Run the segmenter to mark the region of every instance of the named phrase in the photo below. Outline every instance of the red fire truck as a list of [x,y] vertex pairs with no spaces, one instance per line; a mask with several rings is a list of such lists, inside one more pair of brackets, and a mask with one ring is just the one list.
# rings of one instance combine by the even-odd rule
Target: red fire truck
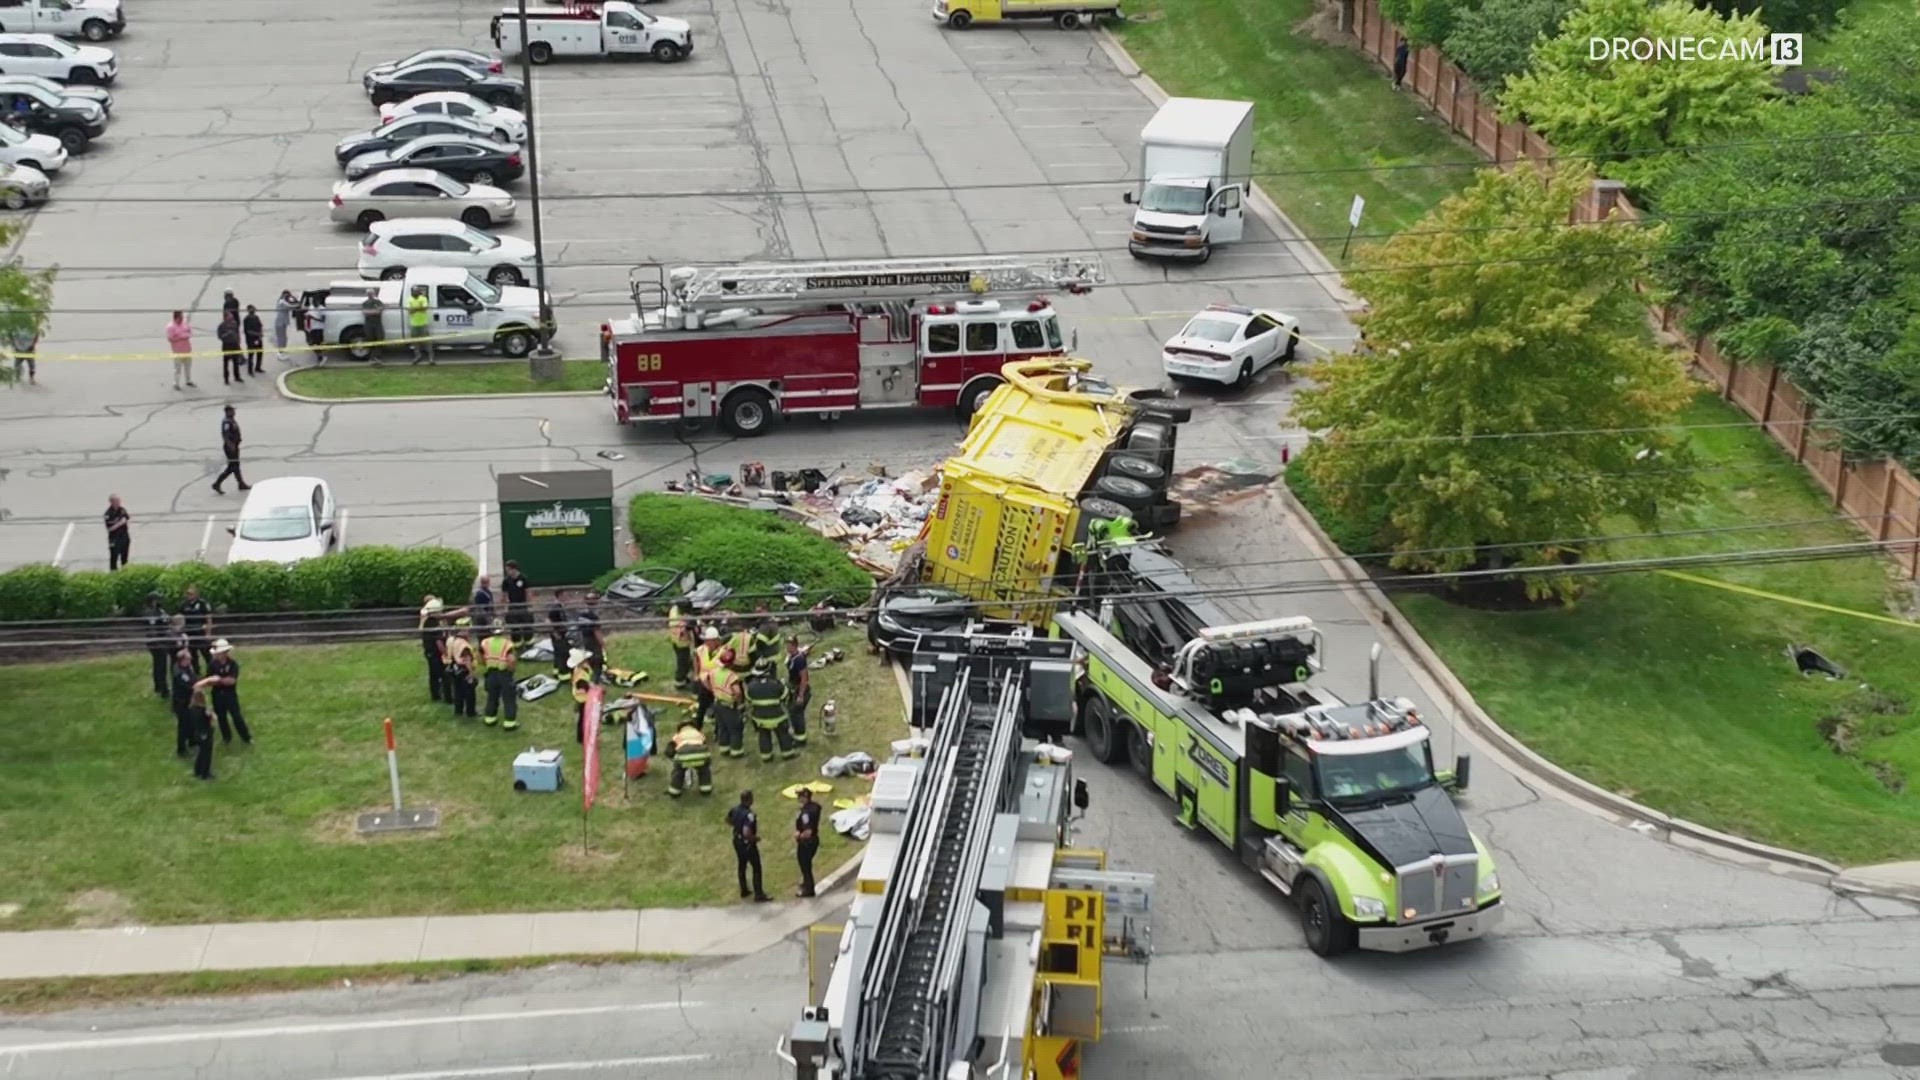
[[620,422],[717,420],[738,437],[764,434],[778,415],[811,413],[833,418],[845,412],[889,408],[953,408],[970,415],[1001,382],[999,371],[1009,361],[1066,353],[1071,346],[1046,293],[1084,294],[1105,280],[1099,260],[1062,255],[1039,258],[972,256],[784,264],[637,268],[629,278],[638,317],[602,324],[601,351],[608,368],[606,387]]

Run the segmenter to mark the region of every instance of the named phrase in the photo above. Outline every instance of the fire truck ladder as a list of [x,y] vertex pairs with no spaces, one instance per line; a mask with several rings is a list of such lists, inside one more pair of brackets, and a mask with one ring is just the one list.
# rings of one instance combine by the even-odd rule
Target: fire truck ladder
[[994,817],[1010,799],[1009,784],[1018,781],[1014,761],[1020,746],[1023,679],[1019,673],[1005,673],[996,690],[989,683],[976,698],[965,675],[948,686],[941,701],[920,778],[910,802],[898,861],[887,889],[876,930],[874,958],[861,985],[857,1044],[852,1049],[849,1076],[861,1080],[925,1080],[947,1076],[948,1065],[967,1049],[953,1046],[968,923],[977,895]]
[[636,268],[629,277],[636,303],[645,311],[648,299],[690,310],[715,310],[733,307],[764,307],[787,304],[877,303],[891,301],[933,302],[978,299],[998,293],[1029,293],[1059,291],[1080,295],[1105,282],[1104,268],[1096,257],[1065,255],[1039,257],[969,256],[779,264],[775,263],[680,267],[670,270],[658,263]]

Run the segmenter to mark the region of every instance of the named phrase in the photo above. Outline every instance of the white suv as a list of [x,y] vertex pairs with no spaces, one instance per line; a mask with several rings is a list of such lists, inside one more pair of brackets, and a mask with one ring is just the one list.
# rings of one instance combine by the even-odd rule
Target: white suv
[[117,78],[117,61],[112,50],[100,46],[76,45],[49,34],[27,33],[0,33],[0,74],[23,74],[36,75],[62,82],[109,85]]
[[28,134],[10,124],[0,123],[0,162],[29,167],[50,175],[60,170],[68,161],[69,153],[59,139],[45,134]]
[[404,277],[407,270],[416,267],[444,267],[468,270],[497,286],[524,285],[534,264],[534,246],[524,239],[481,232],[461,221],[429,218],[405,218],[373,223],[364,239],[357,267],[362,278],[398,279]]

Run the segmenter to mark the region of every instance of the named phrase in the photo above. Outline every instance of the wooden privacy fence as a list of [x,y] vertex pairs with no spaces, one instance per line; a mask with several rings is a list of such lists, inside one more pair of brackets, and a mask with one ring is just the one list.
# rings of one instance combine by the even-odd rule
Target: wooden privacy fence
[[[1920,531],[1920,480],[1892,460],[1850,461],[1819,438],[1812,401],[1772,365],[1733,362],[1721,356],[1712,338],[1701,335],[1686,339],[1694,373],[1716,386],[1724,399],[1755,419],[1782,449],[1805,468],[1830,497],[1835,508],[1872,539],[1896,546],[1888,548],[1907,577],[1920,577]],[[1412,49],[1402,86],[1422,100],[1489,159],[1504,169],[1524,160],[1546,165],[1555,158],[1551,145],[1524,124],[1500,121],[1492,96],[1482,94],[1463,71],[1431,47]],[[1353,4],[1351,26],[1362,50],[1390,71],[1400,30],[1381,15],[1376,0],[1342,0]],[[1575,221],[1596,222],[1617,216],[1636,221],[1641,215],[1613,181],[1600,181],[1575,210]],[[1683,309],[1655,304],[1653,310],[1661,329],[1680,336]]]

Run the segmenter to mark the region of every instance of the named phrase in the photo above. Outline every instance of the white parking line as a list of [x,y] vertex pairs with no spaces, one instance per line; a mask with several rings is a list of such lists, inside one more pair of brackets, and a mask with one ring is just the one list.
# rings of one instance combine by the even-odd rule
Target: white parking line
[[67,524],[50,565],[58,567],[64,559],[66,551],[76,526],[72,521]]
[[489,504],[482,502],[480,506],[480,511],[478,527],[479,533],[477,552],[477,564],[479,574],[484,575],[488,574],[488,543],[489,539],[488,518]]
[[560,1062],[391,1074],[345,1078],[345,1080],[465,1080],[489,1077],[528,1077],[546,1073],[584,1072],[682,1064],[710,1060],[713,1054],[688,1054],[590,1061]]
[[203,531],[203,535],[196,553],[195,561],[204,560],[210,544],[212,530],[217,516],[209,513]]

